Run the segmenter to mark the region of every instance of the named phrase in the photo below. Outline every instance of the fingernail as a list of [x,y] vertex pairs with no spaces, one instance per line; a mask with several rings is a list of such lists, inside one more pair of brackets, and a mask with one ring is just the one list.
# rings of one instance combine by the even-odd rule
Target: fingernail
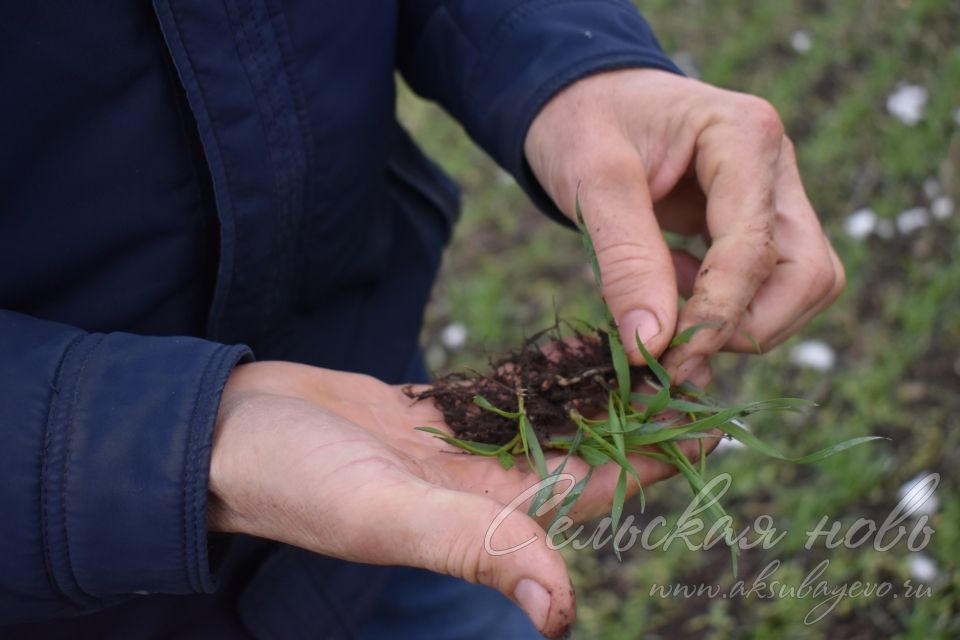
[[551,602],[549,593],[539,584],[533,580],[524,578],[520,580],[514,591],[514,597],[538,629],[543,629],[547,621]]
[[625,331],[625,339],[628,350],[632,344],[633,345],[638,337],[645,347],[660,333],[661,329],[660,324],[657,318],[652,312],[642,309],[637,310],[632,310],[625,313],[622,319],[621,325]]

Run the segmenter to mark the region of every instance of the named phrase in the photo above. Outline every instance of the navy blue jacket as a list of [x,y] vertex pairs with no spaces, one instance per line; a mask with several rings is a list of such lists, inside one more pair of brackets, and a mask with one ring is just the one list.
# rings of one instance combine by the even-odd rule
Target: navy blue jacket
[[[564,85],[595,71],[632,65],[674,70],[641,18],[626,0],[221,0],[117,0],[92,3],[41,1],[0,3],[0,456],[0,624],[25,623],[39,635],[122,628],[125,620],[166,619],[174,601],[180,625],[215,601],[247,602],[249,630],[270,616],[269,592],[310,583],[287,566],[298,564],[267,543],[242,539],[229,546],[206,531],[207,475],[212,431],[221,389],[233,366],[247,358],[283,359],[370,373],[392,383],[425,377],[416,343],[425,302],[457,209],[457,189],[416,147],[395,121],[394,74],[398,69],[417,92],[442,104],[546,211],[552,207],[528,171],[522,153],[524,135],[537,110]],[[100,611],[79,621],[63,617]]]

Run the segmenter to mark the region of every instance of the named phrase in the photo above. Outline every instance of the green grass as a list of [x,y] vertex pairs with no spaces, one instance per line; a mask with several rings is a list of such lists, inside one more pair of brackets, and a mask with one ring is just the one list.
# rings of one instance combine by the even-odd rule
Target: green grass
[[[772,461],[745,450],[713,456],[710,470],[730,472],[735,480],[723,503],[738,522],[768,513],[788,536],[772,550],[744,552],[739,576],[749,580],[771,559],[782,563],[776,577],[795,586],[821,559],[831,561],[825,577],[832,585],[886,579],[898,586],[908,577],[908,552],[902,543],[890,551],[804,548],[805,534],[825,515],[848,526],[860,517],[882,520],[897,501],[897,487],[921,471],[940,471],[940,509],[929,523],[936,531],[926,551],[941,571],[930,598],[848,598],[817,625],[802,624],[812,602],[796,598],[743,599],[650,597],[652,583],[730,583],[729,558],[722,549],[694,553],[680,546],[668,550],[624,552],[622,565],[608,552],[571,552],[579,601],[578,638],[690,637],[699,638],[944,638],[959,636],[960,484],[953,473],[960,459],[960,212],[909,237],[852,241],[841,232],[844,216],[865,205],[891,221],[903,209],[928,204],[921,185],[933,177],[960,202],[960,131],[953,114],[960,106],[960,6],[952,0],[789,1],[651,0],[639,3],[669,52],[689,51],[706,81],[764,96],[779,108],[796,143],[807,190],[848,271],[846,295],[794,340],[817,337],[837,349],[837,367],[825,375],[797,369],[787,359],[790,343],[763,357],[722,356],[716,363],[717,392],[729,405],[766,397],[804,396],[822,405],[808,419],[749,419],[756,433],[780,451],[813,451],[843,439],[879,434],[893,439],[888,445],[859,447],[806,468]],[[577,236],[540,216],[510,181],[441,112],[401,91],[401,115],[421,142],[464,186],[465,209],[428,312],[424,342],[440,354],[439,334],[449,322],[463,322],[469,331],[467,349],[448,353],[443,369],[482,365],[488,353],[517,345],[522,338],[552,323],[555,312],[596,322],[604,316]],[[901,81],[923,84],[931,94],[922,123],[910,128],[886,114],[885,100]],[[646,519],[661,513],[674,519],[689,495],[681,477],[648,489]],[[812,33],[813,49],[803,56],[790,49],[790,35],[800,28]]]

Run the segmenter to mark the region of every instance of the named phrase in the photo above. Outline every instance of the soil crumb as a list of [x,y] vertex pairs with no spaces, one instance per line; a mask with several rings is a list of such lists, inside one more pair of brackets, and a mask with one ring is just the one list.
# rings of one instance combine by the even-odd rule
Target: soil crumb
[[612,361],[608,334],[599,328],[588,332],[575,331],[572,339],[561,340],[559,326],[541,332],[525,340],[520,348],[498,359],[491,359],[488,372],[456,372],[438,378],[432,386],[416,394],[409,387],[404,392],[416,401],[431,400],[442,413],[446,423],[459,439],[494,444],[506,444],[518,433],[517,421],[483,409],[474,402],[475,396],[482,396],[494,406],[507,412],[518,412],[518,393],[523,395],[526,414],[540,441],[545,444],[552,433],[572,433],[576,427],[568,415],[573,408],[587,417],[606,410],[610,390],[618,385]]

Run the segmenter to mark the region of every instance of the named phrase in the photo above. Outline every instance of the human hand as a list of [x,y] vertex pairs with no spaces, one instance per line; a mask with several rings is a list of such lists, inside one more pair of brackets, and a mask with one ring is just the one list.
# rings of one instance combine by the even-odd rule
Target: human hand
[[[794,151],[774,108],[760,99],[657,70],[631,69],[600,73],[580,80],[551,99],[532,123],[525,142],[525,154],[536,177],[565,214],[575,219],[575,195],[579,186],[584,219],[595,248],[603,279],[603,293],[633,363],[643,364],[635,344],[636,333],[655,356],[665,352],[674,333],[700,323],[705,327],[688,343],[670,350],[663,360],[677,381],[702,373],[711,355],[722,348],[735,351],[767,350],[788,338],[840,295],[845,282],[844,269],[830,245],[803,190]],[[688,253],[668,249],[660,230],[690,235],[702,234],[710,246],[701,262]],[[678,294],[689,299],[678,317]]]
[[[417,425],[444,428],[441,415],[431,403],[412,403],[399,387],[387,385],[371,377],[282,362],[262,362],[237,366],[223,393],[211,460],[209,521],[211,530],[247,534],[271,539],[349,561],[419,567],[492,586],[517,602],[547,637],[561,636],[575,618],[574,595],[562,556],[546,545],[543,524],[526,515],[526,504],[512,511],[495,531],[494,548],[506,549],[536,537],[536,542],[504,556],[486,553],[484,539],[488,529],[504,508],[539,479],[521,463],[508,472],[494,459],[458,454],[438,440],[414,429]],[[581,521],[609,510],[619,470],[615,464],[597,468],[570,516]],[[672,474],[674,468],[645,456],[630,456],[645,486]],[[571,458],[564,469],[579,479],[587,473],[587,465],[578,458]],[[696,454],[696,442],[686,440],[683,451],[692,459]],[[559,456],[548,457],[551,470],[559,463]],[[629,493],[637,491],[631,480]]]

